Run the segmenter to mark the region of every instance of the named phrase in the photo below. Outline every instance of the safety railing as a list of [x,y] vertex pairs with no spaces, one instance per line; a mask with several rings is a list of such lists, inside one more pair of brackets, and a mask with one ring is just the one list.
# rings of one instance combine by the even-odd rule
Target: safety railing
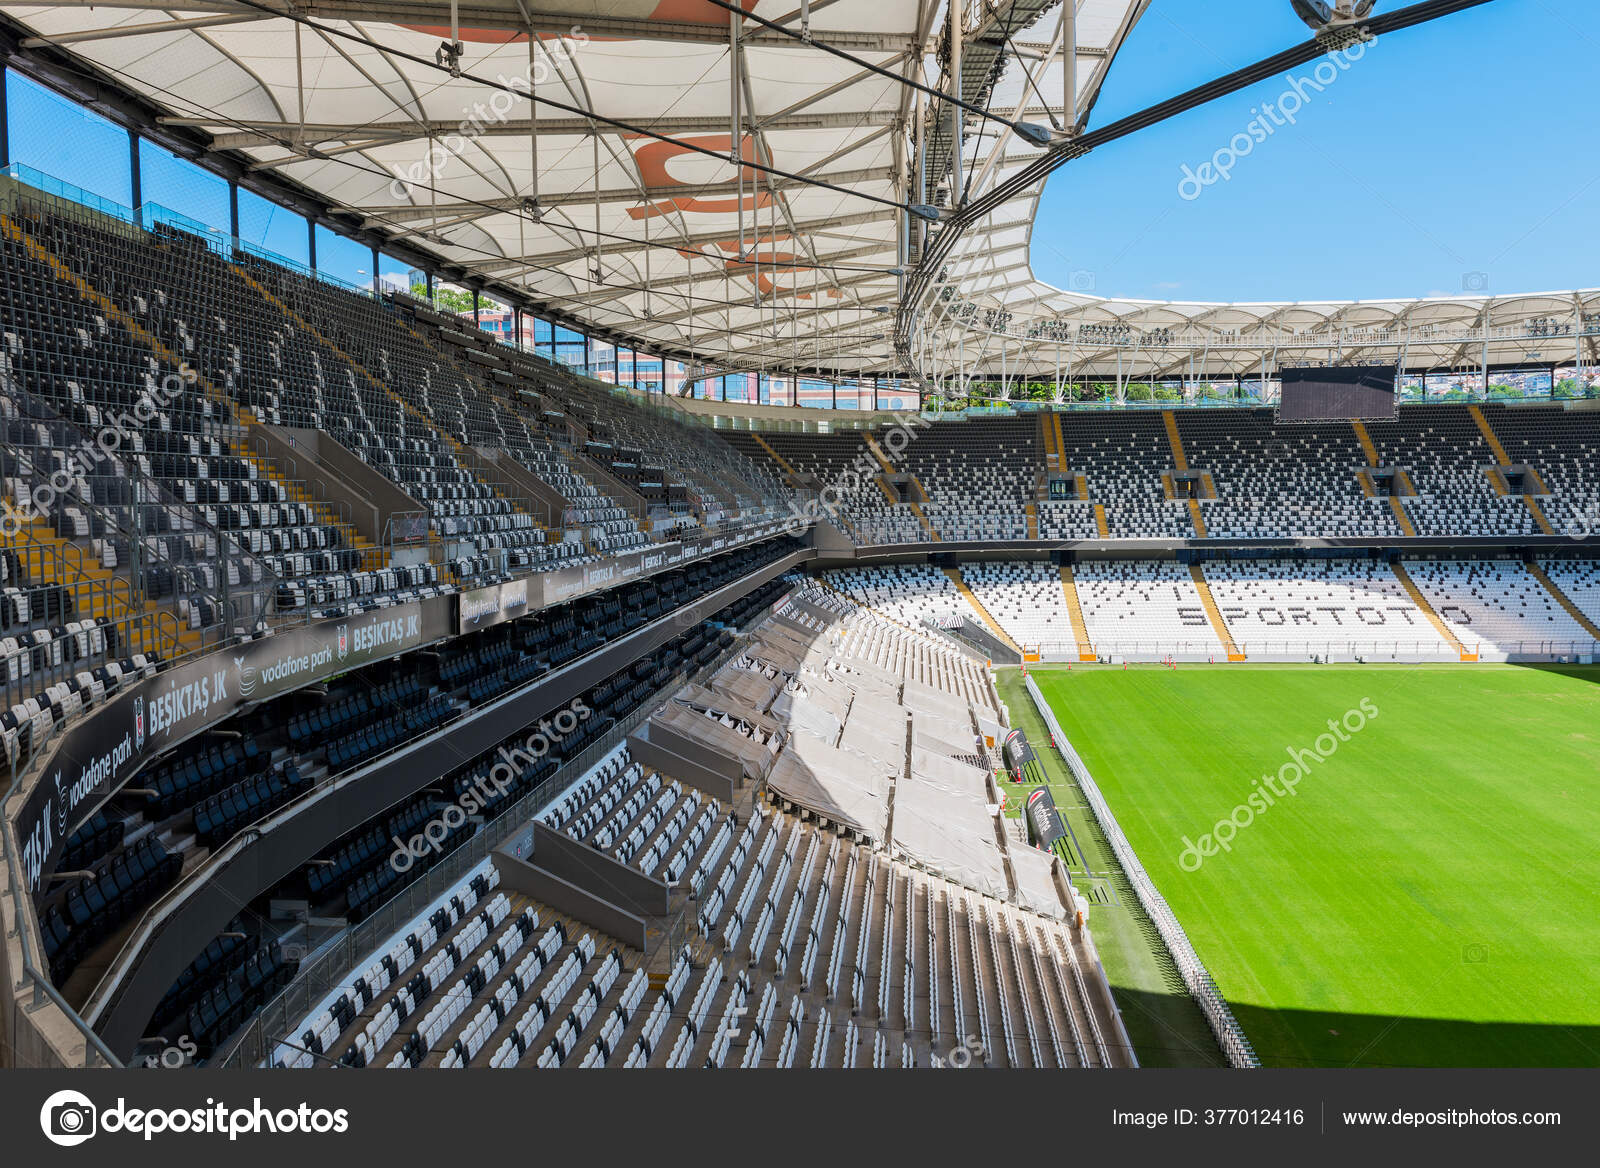
[[[1459,662],[1462,650],[1483,660],[1506,659],[1518,661],[1577,662],[1600,655],[1600,642],[1588,640],[1465,641],[1461,651],[1437,639],[1426,641],[1239,641],[1235,644],[1248,661],[1282,663],[1303,662],[1309,664],[1346,663],[1396,663]],[[1095,641],[1088,648],[1101,660],[1108,663],[1178,661],[1193,662],[1226,661],[1226,657],[1214,642],[1156,640],[1144,641]],[[1045,661],[1079,662],[1079,646],[1076,641],[1041,641],[1035,647]]]

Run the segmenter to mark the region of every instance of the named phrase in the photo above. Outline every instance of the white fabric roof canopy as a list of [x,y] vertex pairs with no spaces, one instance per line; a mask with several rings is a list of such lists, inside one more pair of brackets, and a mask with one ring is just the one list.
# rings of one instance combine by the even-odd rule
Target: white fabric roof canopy
[[[894,204],[953,201],[947,164],[917,183],[917,95],[906,85],[744,19],[738,71],[730,47],[730,13],[706,0],[461,0],[461,77],[433,63],[449,32],[450,6],[437,0],[317,0],[306,24],[282,16],[285,0],[128,0],[26,5],[0,1],[0,9],[46,43],[73,54],[169,112],[166,121],[207,131],[217,149],[231,150],[446,261],[647,348],[694,352],[721,369],[817,367],[846,374],[897,371],[891,336],[904,215]],[[1439,363],[1471,360],[1469,331],[1485,317],[1482,297],[1413,302],[1223,305],[1109,299],[1064,292],[1034,278],[1028,254],[1038,189],[1004,202],[949,256],[947,280],[975,316],[932,329],[918,356],[926,371],[954,359],[957,332],[979,335],[964,347],[967,362],[1039,374],[1055,366],[1054,344],[1035,344],[1039,321],[1059,321],[1050,337],[1086,324],[1129,330],[1077,350],[1078,369],[1110,368],[1119,353],[1145,376],[1186,371],[1190,342],[1158,352],[1144,335],[1169,329],[1204,347],[1210,371],[1250,371],[1295,332],[1331,338],[1351,329],[1408,330],[1405,345]],[[1044,125],[1066,122],[1060,0],[968,0],[962,94],[987,93],[988,109],[1004,118]],[[890,72],[940,86],[939,47],[951,6],[931,0],[811,0],[811,36]],[[1082,127],[1116,54],[1149,0],[1077,0],[1074,61],[1076,123]],[[1038,158],[1040,151],[1003,127],[966,116],[963,188],[974,197]],[[1529,319],[1600,311],[1600,292],[1497,299],[1488,306],[1490,327],[1523,337]],[[743,0],[747,13],[799,30],[800,0]],[[843,189],[827,189],[733,165],[731,109],[737,88],[742,159]],[[1004,331],[982,325],[983,309],[1010,311]],[[530,73],[538,96],[567,109],[525,100]],[[672,143],[595,119],[614,119]],[[524,209],[536,190],[541,219]],[[529,27],[538,41],[530,71]],[[531,128],[538,126],[536,181]]]
[[[462,77],[430,64],[449,31],[449,4],[318,2],[307,25],[239,0],[123,1],[117,4],[3,5],[5,12],[46,42],[73,53],[228,148],[448,260],[593,323],[669,349],[694,349],[729,369],[815,365],[851,372],[891,367],[883,309],[895,303],[902,213],[891,205],[912,201],[914,93],[900,83],[745,20],[736,80],[727,11],[703,0],[469,0],[459,9]],[[938,84],[937,40],[950,8],[929,0],[814,0],[809,16],[812,36],[884,69]],[[1106,46],[1138,0],[1083,0],[1079,24],[1085,54],[1080,89],[1085,104],[1102,77]],[[526,87],[531,73],[538,95],[571,108],[537,107],[539,223],[521,209],[534,190],[529,102],[503,87]],[[730,108],[737,81],[743,159],[845,189],[811,186],[732,166]],[[1026,144],[973,126],[967,155],[998,162]],[[798,29],[799,0],[744,0],[749,12]],[[715,158],[589,119],[591,113],[714,151]],[[1011,31],[1018,41],[1048,40],[1059,17],[1049,12],[1033,29]],[[530,72],[529,24],[539,42]]]

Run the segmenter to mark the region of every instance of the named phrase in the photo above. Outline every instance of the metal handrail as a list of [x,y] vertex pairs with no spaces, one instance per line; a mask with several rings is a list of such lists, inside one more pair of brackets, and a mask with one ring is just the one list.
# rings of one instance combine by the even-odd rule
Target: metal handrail
[[[93,631],[112,634],[106,638],[116,640],[116,648],[40,666],[32,663],[37,648],[23,648],[0,656],[0,692],[8,705],[20,704],[29,697],[40,696],[51,686],[106,662],[139,654],[160,653],[163,662],[169,663],[183,656],[178,618],[169,611],[131,613]],[[29,659],[29,671],[11,680],[12,664],[23,658]],[[25,756],[20,753],[14,769],[23,771],[36,750],[30,749]],[[160,626],[171,623],[170,632]],[[68,637],[86,634],[68,633]]]
[[[158,504],[166,513],[180,517],[191,526],[176,529],[175,534],[196,534],[214,537],[220,546],[233,545],[224,557],[253,564],[252,576],[259,575],[268,599],[274,594],[277,579],[256,556],[238,545],[229,533],[203,522],[195,511],[196,506],[177,499],[158,482],[133,466],[133,451],[106,456],[123,474],[98,473],[82,476],[91,480],[122,481],[132,486],[136,499],[125,507],[108,507],[78,494],[56,499],[57,506],[72,505],[98,517],[109,531],[114,531],[126,539],[135,558],[132,578],[136,596],[144,596],[144,574],[139,569],[139,561],[150,548],[150,539],[162,533],[139,531],[139,508]],[[95,448],[75,423],[61,417],[54,407],[25,390],[13,386],[13,397],[30,411],[30,416],[58,425],[77,444],[68,453]],[[48,459],[41,460],[34,451],[60,452],[58,448],[16,444],[8,437],[0,435],[0,448],[10,452],[27,476],[48,477],[43,468],[48,465]],[[183,565],[163,556],[163,561],[178,575]],[[188,574],[195,591],[203,596],[209,592]]]
[[[659,707],[656,699],[647,700],[594,743],[502,813],[484,823],[481,829],[434,865],[423,878],[399,892],[357,926],[343,932],[310,968],[304,969],[232,1039],[220,1067],[259,1066],[288,1037],[290,1016],[303,1018],[310,1007],[353,973],[358,959],[416,915],[419,907],[429,904],[568,787],[621,743]],[[658,696],[712,676],[743,649],[737,644],[692,673],[679,669],[656,692]],[[291,1012],[288,1001],[296,995],[302,1004],[297,1014]],[[688,908],[687,904],[667,930],[679,927]],[[765,617],[765,609],[748,620],[746,628]]]

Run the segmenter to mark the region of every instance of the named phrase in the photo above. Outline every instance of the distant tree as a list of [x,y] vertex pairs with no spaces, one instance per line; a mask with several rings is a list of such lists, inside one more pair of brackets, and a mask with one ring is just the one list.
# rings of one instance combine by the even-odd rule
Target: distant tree
[[[473,298],[471,290],[460,290],[445,287],[435,284],[433,303],[442,310],[458,314],[471,314],[473,307]],[[504,311],[504,306],[486,297],[480,296],[480,310],[485,313]],[[411,286],[411,296],[426,301],[428,297],[426,284],[422,282],[414,282]]]

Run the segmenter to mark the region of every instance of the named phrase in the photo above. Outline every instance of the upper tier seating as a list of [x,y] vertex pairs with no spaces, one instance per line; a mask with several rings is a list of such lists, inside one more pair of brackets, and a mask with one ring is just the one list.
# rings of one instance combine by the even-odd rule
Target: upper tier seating
[[1364,497],[1356,473],[1367,462],[1353,428],[1346,422],[1275,425],[1271,410],[1192,410],[1174,412],[1190,470],[1212,473],[1217,498],[1200,503],[1208,537],[1383,537],[1403,534],[1385,497]]
[[[1193,538],[1195,533],[1185,504],[1165,499],[1160,475],[1171,466],[1172,460],[1162,418],[1153,411],[1119,413],[1065,413],[1060,418],[1064,446],[1062,464],[1065,473],[1084,475],[1090,500],[1103,504],[1111,538]],[[1074,504],[1059,503],[1041,505],[1041,533],[1049,536],[1093,538],[1093,514]]]
[[1538,533],[1538,526],[1521,498],[1497,495],[1486,470],[1497,461],[1465,405],[1444,404],[1402,408],[1395,422],[1367,422],[1367,429],[1384,465],[1406,467],[1418,494],[1403,500],[1419,535],[1509,535]]
[[899,455],[891,455],[896,471],[913,474],[930,497],[923,510],[935,532],[944,540],[1027,539],[1024,509],[1032,493],[1042,457],[1037,440],[1037,425],[1031,417],[939,422],[913,432]]
[[1600,412],[1589,410],[1567,410],[1555,405],[1517,406],[1484,405],[1485,414],[1512,463],[1532,466],[1550,495],[1540,501],[1555,532],[1576,536],[1600,536]]
[[[896,471],[914,475],[929,496],[921,508],[935,534],[945,541],[1027,539],[1027,507],[1036,503],[1040,539],[1100,539],[1096,508],[1103,510],[1107,539],[1193,539],[1197,535],[1184,497],[1170,497],[1162,476],[1178,466],[1160,410],[1056,413],[1063,437],[1059,474],[1080,481],[1080,497],[1069,500],[1037,499],[1047,473],[1032,417],[984,418],[939,422],[918,430],[889,453]],[[1189,473],[1209,476],[1211,489],[1196,492],[1208,539],[1400,538],[1405,528],[1379,483],[1364,483],[1360,475],[1370,462],[1354,426],[1345,421],[1280,425],[1270,409],[1173,410]],[[1525,536],[1542,530],[1525,500],[1499,490],[1489,473],[1497,459],[1464,405],[1404,404],[1396,421],[1365,423],[1380,466],[1401,470],[1399,502],[1419,536]],[[1482,407],[1512,463],[1531,465],[1548,491],[1539,502],[1557,532],[1600,535],[1600,414],[1541,405],[1511,407],[1490,404]],[[829,488],[858,543],[926,542],[929,537],[908,503],[893,503],[878,482],[882,467],[857,432],[823,434],[776,432],[762,436],[790,466]],[[765,455],[753,436],[730,432],[730,439],[753,457]],[[1404,494],[1407,478],[1417,494]]]
[[[859,432],[848,431],[826,434],[796,434],[773,432],[762,437],[800,476],[811,476],[820,495],[824,516],[838,513],[850,535],[869,543],[922,542],[927,537],[907,504],[891,503],[876,479],[882,469]],[[730,431],[727,438],[749,453],[760,450],[752,440]]]

